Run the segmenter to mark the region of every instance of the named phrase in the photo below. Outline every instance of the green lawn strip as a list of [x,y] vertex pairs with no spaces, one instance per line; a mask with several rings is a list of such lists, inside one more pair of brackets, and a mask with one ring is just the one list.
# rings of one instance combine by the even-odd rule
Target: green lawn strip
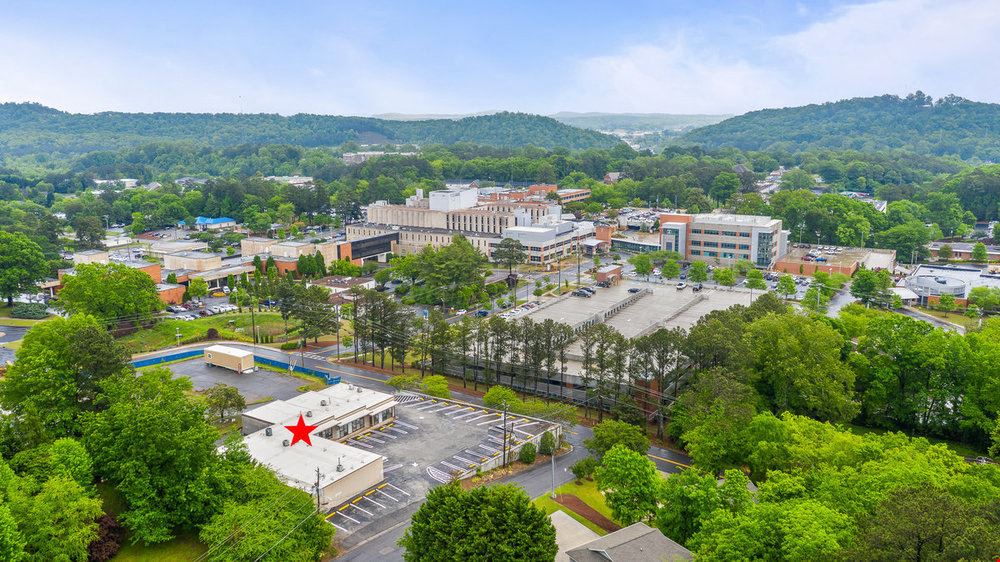
[[52,317],[38,320],[34,319],[24,319],[4,317],[0,317],[0,327],[4,326],[25,327],[31,327]]
[[305,381],[307,384],[298,387],[299,392],[303,392],[311,390],[320,390],[328,386],[326,383],[317,377],[297,372],[279,368],[271,365],[255,362],[255,364],[259,369],[273,372],[294,377]]
[[[247,313],[242,314],[228,314],[204,317],[191,321],[168,319],[158,322],[153,326],[122,337],[120,341],[133,353],[142,353],[166,348],[177,344],[177,332],[181,334],[181,342],[204,335],[211,328],[218,330],[221,337],[241,341],[251,341],[251,316]],[[259,333],[273,334],[282,333],[285,325],[278,313],[259,313],[255,315]]]
[[948,322],[962,326],[968,331],[975,330],[979,328],[979,322],[978,318],[970,318],[965,316],[963,312],[957,311],[946,313],[942,311],[923,307],[917,307],[918,311],[942,320]]
[[[573,495],[577,497],[589,506],[609,519],[614,521],[611,510],[606,504],[603,494],[597,489],[594,481],[585,480],[579,485],[572,481],[556,488],[556,494],[562,494]],[[565,506],[557,503],[549,497],[549,492],[533,500],[535,505],[545,510],[548,515],[558,509],[563,511],[592,530],[603,536],[608,533],[594,523]]]
[[568,508],[557,503],[547,495],[532,500],[534,504],[545,511],[546,515],[550,515],[556,511],[562,511],[589,529],[601,536],[608,534],[604,529]]

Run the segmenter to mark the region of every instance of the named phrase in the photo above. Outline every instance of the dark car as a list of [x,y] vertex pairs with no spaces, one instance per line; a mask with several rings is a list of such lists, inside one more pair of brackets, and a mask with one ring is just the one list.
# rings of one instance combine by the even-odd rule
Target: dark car
[[579,290],[577,290],[570,293],[574,296],[587,298],[591,298],[591,294],[585,291]]
[[477,310],[474,314],[478,317],[486,317],[489,315],[490,311],[486,310]]
[[692,290],[693,292],[697,292],[701,291],[703,287],[702,283],[698,283],[692,286]]
[[636,293],[640,292],[641,289],[634,287],[630,288],[628,290],[629,293]]

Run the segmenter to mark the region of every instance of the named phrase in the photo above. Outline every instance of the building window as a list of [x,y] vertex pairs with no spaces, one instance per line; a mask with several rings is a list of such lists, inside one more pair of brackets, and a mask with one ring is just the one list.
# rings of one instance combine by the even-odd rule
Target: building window
[[706,247],[718,247],[718,243],[716,242],[705,241],[703,244]]
[[690,254],[696,256],[701,255],[701,251],[699,250],[691,250]]
[[717,230],[709,230],[707,229],[703,231],[704,234],[709,235],[719,235],[719,231]]
[[748,250],[750,249],[750,245],[746,244],[740,244],[739,247],[740,250]]
[[691,233],[694,234],[700,234],[702,233],[701,229],[691,229]]
[[713,257],[717,257],[718,255],[718,253],[713,251],[707,251],[704,253],[706,256]]
[[721,257],[725,259],[734,259],[735,257],[736,256],[732,253],[728,252],[723,252]]
[[734,231],[723,231],[721,235],[734,237],[738,234]]
[[693,240],[689,243],[693,246],[700,246],[702,245],[701,241],[697,240]]
[[350,425],[351,431],[352,433],[360,430],[364,428],[364,418],[362,417],[352,421]]
[[732,243],[727,243],[723,242],[722,244],[721,242],[721,247],[727,249],[734,249],[736,248],[736,244]]
[[752,236],[751,235],[749,232],[740,232],[738,236],[748,238]]

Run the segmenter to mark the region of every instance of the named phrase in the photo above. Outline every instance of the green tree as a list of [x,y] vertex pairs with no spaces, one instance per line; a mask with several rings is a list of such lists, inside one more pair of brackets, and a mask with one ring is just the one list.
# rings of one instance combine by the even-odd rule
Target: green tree
[[219,421],[224,422],[228,415],[236,415],[246,408],[246,403],[244,398],[237,388],[232,386],[221,383],[219,383],[205,390],[204,395],[206,406],[208,411],[219,416]]
[[546,431],[541,437],[538,449],[538,453],[544,455],[550,455],[554,454],[556,447],[556,442],[552,432]]
[[537,448],[533,443],[529,442],[524,444],[519,451],[518,460],[524,464],[533,464],[535,461],[537,453]]
[[980,242],[976,242],[972,249],[971,258],[973,262],[980,263],[984,263],[988,261],[988,256],[987,249],[984,243]]
[[891,278],[885,270],[877,272],[866,269],[860,269],[855,275],[850,288],[851,295],[859,299],[863,304],[868,305],[884,306],[889,302],[888,289],[892,286],[892,282]]
[[679,277],[681,269],[679,263],[674,259],[667,259],[661,269],[661,276],[666,279],[675,279]]
[[615,519],[625,526],[651,519],[656,513],[658,492],[661,480],[656,471],[655,464],[642,453],[636,452],[619,443],[607,451],[595,473],[598,490],[602,491]]
[[163,304],[158,295],[156,284],[148,274],[120,263],[100,264],[95,263],[76,266],[74,274],[63,276],[63,288],[59,294],[58,305],[69,314],[89,314],[109,325],[121,322],[138,322],[150,319],[154,313],[162,309]]
[[187,397],[192,388],[189,378],[172,379],[169,369],[149,369],[134,377],[107,379],[103,385],[108,401],[107,409],[88,416],[84,423],[83,440],[94,461],[98,475],[115,486],[125,499],[129,509],[120,518],[136,540],[151,544],[167,541],[174,537],[174,529],[199,525],[218,509],[221,499],[212,490],[215,443],[219,434],[207,423],[204,409]]
[[601,457],[615,445],[620,444],[631,450],[644,455],[650,446],[649,440],[642,428],[617,420],[609,419],[601,422],[593,427],[593,437],[585,440],[584,444],[594,455]]
[[413,516],[410,525],[398,543],[405,549],[403,558],[409,562],[439,558],[474,561],[501,560],[553,560],[558,550],[555,539],[555,530],[544,511],[534,506],[523,490],[513,485],[497,485],[475,488],[466,492],[456,484],[434,487],[427,495],[427,499]]
[[188,294],[193,299],[200,299],[206,297],[209,291],[207,282],[205,279],[198,277],[194,277],[190,279],[188,287]]
[[722,202],[726,201],[740,188],[740,179],[738,175],[732,172],[720,172],[713,180],[710,188],[708,194],[717,201]]
[[1000,244],[1000,221],[996,221],[993,226],[991,234],[992,238],[994,244]]
[[23,293],[34,291],[37,282],[45,278],[48,273],[48,265],[40,247],[25,235],[18,232],[6,232],[0,231],[0,296],[6,299],[8,307],[13,306],[13,297]]
[[637,254],[631,257],[627,260],[633,265],[636,274],[648,277],[653,271],[653,264],[648,254]]
[[994,557],[1000,544],[1000,524],[996,520],[995,513],[989,513],[988,509],[976,506],[932,485],[923,484],[918,487],[908,487],[895,490],[878,505],[872,514],[863,520],[856,544],[851,550],[852,557],[880,560],[957,560],[990,559]]
[[18,528],[18,523],[7,505],[0,503],[0,559],[12,562],[18,562],[26,558],[25,548],[26,542],[23,535]]
[[718,284],[722,286],[731,287],[735,285],[736,279],[735,272],[729,268],[718,267],[713,270],[713,280]]
[[30,417],[37,417],[43,427],[54,436],[78,435],[80,431],[79,418],[82,412],[94,409],[99,400],[100,386],[105,379],[129,375],[131,371],[128,354],[92,316],[78,315],[67,318],[54,318],[36,325],[25,335],[17,355],[17,359],[0,382],[0,404],[20,420]]
[[523,263],[527,260],[528,256],[523,245],[517,240],[510,238],[503,238],[492,251],[492,257],[494,262],[508,267],[509,274],[512,271],[513,267]]
[[769,315],[757,320],[749,326],[746,336],[752,356],[757,380],[756,387],[776,412],[789,411],[831,421],[846,421],[852,419],[859,409],[853,395],[855,374],[840,358],[844,339],[840,334],[824,322],[799,315]]
[[939,298],[938,309],[945,313],[945,317],[949,312],[954,312],[956,308],[956,299],[954,295],[950,294],[942,294]]
[[815,180],[812,174],[800,168],[795,168],[786,172],[781,176],[780,185],[781,189],[795,190],[800,189],[810,189],[815,186]]
[[588,456],[574,463],[570,468],[576,479],[576,484],[581,484],[584,478],[591,478],[598,465],[597,460],[593,457]]
[[105,231],[98,217],[91,215],[86,215],[80,214],[75,217],[72,222],[72,226],[76,233],[77,243],[77,249],[98,249],[103,248],[103,242],[105,235]]
[[767,285],[762,272],[760,270],[753,268],[755,269],[749,269],[746,276],[746,284],[748,288],[755,290],[766,290]]
[[953,255],[953,251],[952,247],[948,244],[942,244],[938,250],[937,256],[939,260],[947,262],[951,259]]
[[784,298],[789,298],[797,292],[797,288],[794,280],[792,276],[787,274],[784,274],[779,278],[776,290],[776,292]]
[[97,518],[102,512],[100,499],[93,496],[70,477],[55,475],[42,484],[37,494],[28,494],[27,484],[22,484],[21,489],[13,492],[10,501],[11,512],[18,521],[26,543],[25,549],[29,559],[42,560],[86,560],[88,556],[87,546],[97,537]]
[[702,283],[708,280],[708,271],[706,262],[696,261],[690,264],[689,277],[690,281],[697,283]]
[[85,489],[92,488],[94,479],[92,459],[82,444],[75,439],[67,438],[62,438],[55,441],[48,447],[49,465],[50,474],[68,477],[72,479]]
[[[656,514],[656,525],[664,535],[681,544],[686,544],[713,512],[723,506],[720,488],[714,476],[695,469],[689,469],[665,479],[659,495],[661,505]],[[727,471],[728,475],[739,471]]]

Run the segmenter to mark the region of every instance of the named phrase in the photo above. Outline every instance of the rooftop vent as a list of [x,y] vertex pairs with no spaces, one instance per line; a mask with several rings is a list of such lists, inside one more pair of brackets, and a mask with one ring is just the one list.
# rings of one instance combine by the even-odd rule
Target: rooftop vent
[[289,445],[289,440],[286,439],[282,441],[282,446],[284,447],[288,447]]
[[267,427],[265,430],[265,435],[268,436],[272,436],[273,434],[273,430],[271,427]]
[[344,467],[341,462],[341,457],[338,457],[338,464],[336,467],[336,471],[338,472],[342,472],[344,471]]
[[313,414],[311,410],[307,410],[309,411],[306,411],[305,416],[311,418]]
[[362,393],[362,391],[363,391],[361,387],[357,387],[357,391],[358,393]]
[[320,403],[321,406],[327,406],[328,404],[327,400],[323,399],[325,400],[321,400]]

